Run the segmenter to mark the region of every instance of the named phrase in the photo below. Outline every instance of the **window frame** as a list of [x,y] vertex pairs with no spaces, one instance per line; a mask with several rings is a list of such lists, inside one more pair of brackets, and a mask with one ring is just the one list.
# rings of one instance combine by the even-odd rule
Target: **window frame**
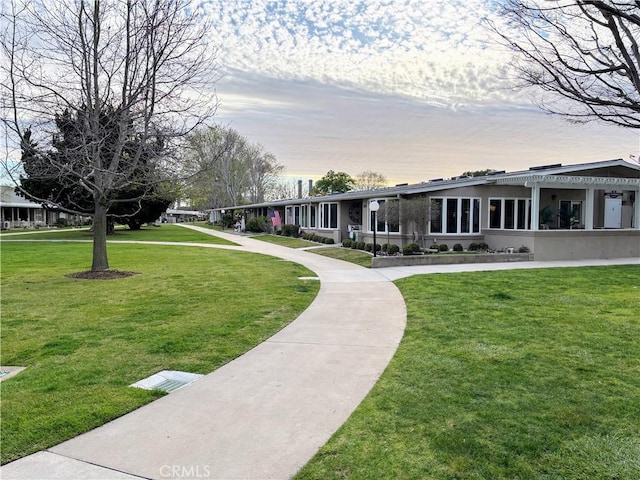
[[[488,221],[487,228],[493,230],[526,231],[531,231],[531,199],[527,197],[490,197],[488,200]],[[524,212],[524,219],[520,218]],[[495,210],[490,209],[495,205]]]
[[[429,223],[429,235],[456,236],[476,236],[481,234],[481,209],[482,201],[481,197],[465,196],[433,196],[429,198],[429,203],[432,213],[434,204],[439,204],[440,210],[437,216],[431,215]],[[466,202],[468,205],[468,209],[465,214],[464,206]]]

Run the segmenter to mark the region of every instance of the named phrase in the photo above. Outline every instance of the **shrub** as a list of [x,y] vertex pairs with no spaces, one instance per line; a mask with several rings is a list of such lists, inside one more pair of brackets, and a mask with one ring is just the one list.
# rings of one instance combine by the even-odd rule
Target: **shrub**
[[403,255],[412,255],[420,252],[420,246],[415,243],[409,243],[402,248]]
[[342,241],[342,246],[346,248],[350,248],[352,244],[353,243],[351,239],[346,239]]
[[456,243],[455,245],[454,243],[453,250],[455,252],[461,252],[463,251],[463,247],[460,243]]
[[487,243],[482,242],[478,244],[478,249],[481,251],[489,251],[489,247]]
[[365,249],[365,242],[363,241],[359,241],[357,242],[356,243],[356,249],[363,250]]
[[245,229],[246,231],[256,233],[260,233],[265,231],[266,217],[256,217],[250,219],[246,222]]
[[478,243],[472,242],[469,246],[468,250],[471,251],[477,251],[479,250],[479,246]]
[[438,246],[438,250],[441,252],[448,252],[449,250],[449,248],[447,244],[441,244]]
[[365,251],[370,252],[372,252],[372,244],[370,243],[366,243],[365,246]]
[[520,253],[529,253],[530,251],[530,250],[527,246],[523,245],[522,246],[518,248],[517,252]]
[[299,232],[299,228],[297,225],[293,224],[284,224],[282,228],[282,235],[292,237],[298,237]]
[[400,252],[400,248],[398,245],[394,244],[388,244],[387,253],[390,255],[394,255]]
[[335,242],[333,238],[330,238],[326,237],[324,243],[329,244],[335,244]]

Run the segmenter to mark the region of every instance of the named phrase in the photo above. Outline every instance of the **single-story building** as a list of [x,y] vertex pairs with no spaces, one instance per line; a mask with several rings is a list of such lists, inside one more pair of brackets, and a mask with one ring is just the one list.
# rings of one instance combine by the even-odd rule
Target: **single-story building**
[[[559,164],[532,167],[527,170],[508,173],[501,171],[475,177],[438,178],[412,185],[404,184],[378,189],[226,207],[213,210],[211,219],[215,220],[223,210],[243,211],[246,220],[255,217],[265,217],[275,224],[296,224],[303,230],[332,238],[337,244],[346,238],[372,243],[375,228],[378,244],[391,243],[401,245],[414,242],[427,249],[432,244],[462,245],[466,250],[471,243],[485,242],[492,250],[503,251],[525,247],[539,260],[640,257],[640,166],[618,159],[614,160],[563,166]],[[374,214],[370,207],[375,199],[380,208]]]
[[16,194],[15,187],[3,185],[0,188],[0,229],[7,230],[17,228],[31,228],[45,226],[54,226],[58,222],[59,218],[66,218],[67,215],[59,211],[44,208],[41,204],[33,202]]

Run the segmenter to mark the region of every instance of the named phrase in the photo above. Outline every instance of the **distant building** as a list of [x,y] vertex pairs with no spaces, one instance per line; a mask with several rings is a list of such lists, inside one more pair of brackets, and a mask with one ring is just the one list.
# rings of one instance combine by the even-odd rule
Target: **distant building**
[[16,194],[14,186],[0,186],[0,227],[4,230],[18,228],[30,228],[56,225],[59,219],[68,217],[68,215],[58,211],[44,208],[41,204],[36,203]]

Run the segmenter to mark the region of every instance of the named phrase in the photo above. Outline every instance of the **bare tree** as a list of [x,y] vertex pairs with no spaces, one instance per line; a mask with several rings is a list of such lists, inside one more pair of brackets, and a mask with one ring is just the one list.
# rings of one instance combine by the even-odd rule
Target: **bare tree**
[[600,120],[624,127],[640,128],[640,1],[590,0],[558,0],[536,1],[504,0],[501,4],[500,20],[490,22],[491,27],[517,56],[513,64],[525,86],[537,87],[550,94],[541,96],[540,104],[546,111],[563,115],[574,121]]
[[247,194],[247,200],[251,203],[257,203],[264,202],[267,195],[271,193],[276,188],[278,179],[284,170],[284,166],[278,163],[274,155],[265,151],[263,145],[250,145],[247,150],[246,163],[249,179],[249,188]]
[[188,137],[189,144],[187,168],[192,172],[188,187],[189,195],[192,199],[198,199],[197,208],[212,208],[251,203],[261,203],[270,189],[275,188],[276,179],[285,167],[277,163],[274,155],[265,151],[263,146],[251,144],[235,129],[217,126],[205,130],[201,129],[193,132]]
[[298,194],[298,181],[294,179],[285,177],[281,177],[274,179],[274,184],[265,197],[265,200],[269,201],[287,199],[297,198]]
[[[186,0],[163,2],[155,0],[73,0],[21,1],[11,2],[0,18],[2,58],[0,62],[2,119],[7,132],[5,166],[11,173],[16,151],[28,144],[29,154],[50,158],[46,170],[30,174],[53,180],[74,181],[92,197],[93,232],[93,272],[109,269],[106,244],[107,216],[114,202],[125,200],[117,196],[134,183],[136,192],[146,191],[137,173],[143,164],[153,164],[153,174],[144,181],[156,184],[175,174],[178,162],[177,149],[184,135],[213,116],[216,105],[215,93],[211,87],[216,78],[215,51],[207,42],[208,26],[202,21],[196,4]],[[77,149],[64,155],[50,155],[56,116],[65,112],[76,120]],[[33,200],[45,203],[53,202],[53,198],[37,198]]]
[[355,185],[354,190],[359,191],[369,190],[383,188],[386,184],[388,179],[384,175],[378,172],[368,170],[359,173],[355,178]]

